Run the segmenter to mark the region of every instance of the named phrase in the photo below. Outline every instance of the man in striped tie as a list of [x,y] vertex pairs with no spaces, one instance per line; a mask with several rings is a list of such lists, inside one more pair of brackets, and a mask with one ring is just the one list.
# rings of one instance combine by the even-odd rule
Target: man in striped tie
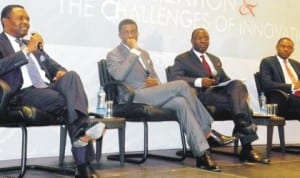
[[274,89],[277,89],[289,94],[287,104],[288,104],[287,108],[294,113],[292,114],[299,117],[295,117],[300,119],[300,92],[299,94],[300,88],[300,84],[299,80],[300,76],[300,64],[297,60],[290,58],[294,50],[294,45],[293,40],[287,37],[283,37],[278,40],[276,47],[277,53],[278,54],[262,59],[260,66],[261,83],[263,91],[267,92]]

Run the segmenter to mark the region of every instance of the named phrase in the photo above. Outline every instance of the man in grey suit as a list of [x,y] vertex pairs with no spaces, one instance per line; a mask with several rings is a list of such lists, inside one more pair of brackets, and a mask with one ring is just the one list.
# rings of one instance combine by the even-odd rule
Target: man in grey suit
[[235,125],[234,132],[235,136],[239,137],[243,148],[240,154],[240,161],[246,161],[262,163],[267,163],[270,161],[264,158],[252,148],[251,143],[258,138],[256,132],[255,126],[252,121],[252,117],[248,103],[248,92],[246,87],[240,80],[233,80],[225,86],[217,87],[212,87],[223,82],[230,81],[230,79],[223,69],[221,61],[217,56],[207,52],[209,44],[209,34],[205,28],[197,28],[192,33],[191,37],[192,49],[176,56],[172,72],[172,77],[176,80],[185,80],[195,89],[200,100],[205,105],[212,105],[216,107],[216,110],[231,113]]
[[220,171],[220,169],[212,158],[208,151],[209,145],[207,139],[216,141],[221,145],[227,144],[233,141],[234,137],[228,137],[211,130],[211,125],[213,119],[206,110],[194,94],[188,84],[184,81],[177,81],[164,84],[161,84],[153,67],[149,54],[137,45],[138,31],[137,25],[132,19],[125,19],[119,23],[119,36],[122,42],[115,48],[107,54],[107,62],[108,70],[115,80],[121,81],[131,86],[135,89],[135,93],[134,102],[140,103],[144,103],[170,109],[175,111],[185,131],[189,145],[196,159],[196,165],[197,167],[213,171]]

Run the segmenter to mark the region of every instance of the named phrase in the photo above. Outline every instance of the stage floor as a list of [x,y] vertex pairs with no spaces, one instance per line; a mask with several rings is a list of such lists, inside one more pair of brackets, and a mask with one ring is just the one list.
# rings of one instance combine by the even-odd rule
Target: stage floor
[[[300,177],[300,154],[283,154],[275,152],[272,152],[271,161],[271,165],[253,164],[243,164],[234,156],[228,156],[212,153],[213,156],[222,169],[222,173],[215,173],[195,168],[195,160],[192,158],[186,158],[184,161],[180,162],[165,161],[151,158],[144,163],[139,165],[129,163],[125,163],[125,167],[120,167],[119,162],[115,161],[106,160],[106,154],[102,155],[101,162],[93,162],[93,166],[101,178],[194,178],[198,177],[213,178],[241,178],[245,177],[254,178],[296,178]],[[67,178],[73,176],[65,176],[39,171],[28,170],[24,177],[27,178]],[[56,166],[59,158],[48,157],[46,158],[36,158],[28,160],[28,164],[36,164]],[[16,177],[16,172],[0,172],[0,178],[7,178]],[[18,164],[18,160],[12,160],[8,161],[0,161],[0,167]],[[71,155],[65,158],[65,166],[70,167],[75,166]],[[171,154],[175,152],[174,150],[165,150],[163,151],[156,151],[156,153],[164,153]],[[262,146],[257,146],[254,148],[263,152],[265,148]],[[231,147],[222,148],[229,152],[233,149]]]

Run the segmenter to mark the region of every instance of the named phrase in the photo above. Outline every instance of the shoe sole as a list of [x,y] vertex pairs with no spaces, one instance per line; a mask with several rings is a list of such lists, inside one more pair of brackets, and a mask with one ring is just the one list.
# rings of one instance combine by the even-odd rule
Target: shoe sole
[[98,123],[94,125],[94,126],[90,128],[86,131],[86,135],[93,139],[94,140],[95,140],[99,139],[102,135],[105,129],[105,124],[101,122],[98,122]]
[[[105,124],[100,122],[99,122],[92,127],[87,130],[85,134],[91,138],[91,139],[96,140],[100,138],[103,134],[105,129]],[[79,139],[74,142],[73,141],[73,146],[77,148],[84,147],[88,145],[88,143],[84,142]]]

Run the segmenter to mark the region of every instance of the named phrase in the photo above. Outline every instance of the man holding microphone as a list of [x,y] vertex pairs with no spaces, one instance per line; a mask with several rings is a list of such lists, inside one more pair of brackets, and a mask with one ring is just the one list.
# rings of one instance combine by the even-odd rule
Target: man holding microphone
[[80,78],[76,72],[72,71],[68,71],[47,55],[43,49],[43,39],[41,35],[37,33],[32,34],[29,40],[22,39],[28,34],[30,26],[30,19],[25,9],[20,5],[8,5],[2,9],[1,16],[1,23],[4,31],[0,34],[0,79],[5,81],[10,87],[14,98],[17,98],[15,105],[24,105],[33,106],[43,111],[59,116],[63,115],[72,143],[72,150],[73,156],[77,165],[77,172],[76,177],[83,178],[98,177],[93,169],[91,168],[90,163],[94,158],[94,151],[91,141],[100,138],[104,129],[104,123],[92,123],[88,122],[88,101]]

